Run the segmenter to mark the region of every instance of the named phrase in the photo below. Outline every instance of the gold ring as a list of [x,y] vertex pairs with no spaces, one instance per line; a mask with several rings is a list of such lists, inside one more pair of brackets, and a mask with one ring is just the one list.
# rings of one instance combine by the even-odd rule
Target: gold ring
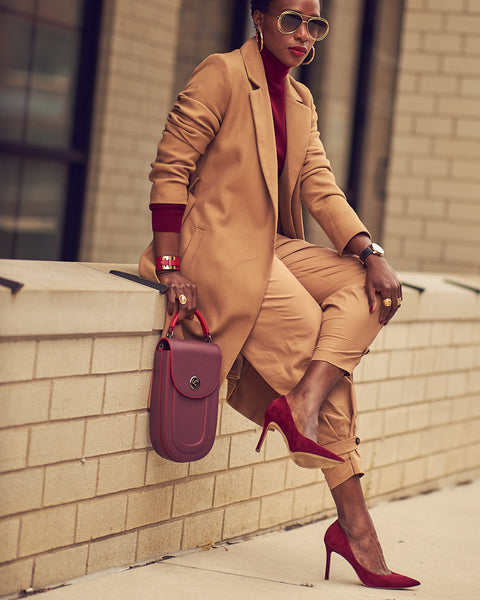
[[178,298],[179,304],[181,305],[185,305],[187,302],[187,298],[184,294],[180,294]]
[[390,307],[392,305],[392,301],[391,298],[387,298],[383,299],[383,305],[386,307]]
[[397,306],[400,306],[402,303],[403,299],[401,298],[397,298]]

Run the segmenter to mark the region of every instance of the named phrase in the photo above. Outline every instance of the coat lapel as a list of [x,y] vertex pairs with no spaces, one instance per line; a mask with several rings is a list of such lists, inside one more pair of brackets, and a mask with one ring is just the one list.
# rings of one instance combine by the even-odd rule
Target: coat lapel
[[291,80],[287,77],[286,88],[286,112],[287,146],[286,158],[279,184],[279,212],[283,234],[291,237],[297,237],[304,238],[301,207],[299,194],[293,194],[299,175],[302,171],[309,139],[311,113],[293,86]]
[[[268,88],[263,63],[257,47],[255,37],[245,43],[241,49],[248,77],[252,86],[250,94],[250,99],[257,140],[257,148],[260,162],[268,190],[276,212],[278,211],[278,176],[276,147],[274,125]],[[298,176],[301,171],[309,141],[311,122],[311,110],[305,105],[288,76],[286,82],[286,118],[287,140],[287,153],[282,175],[283,202],[290,203]]]
[[299,174],[301,173],[309,141],[311,122],[311,112],[308,106],[304,104],[302,99],[293,86],[290,79],[287,77],[286,86],[286,118],[287,140],[287,150],[284,171],[286,176],[288,188],[288,197],[291,198]]
[[251,83],[250,100],[257,141],[257,149],[262,170],[269,194],[275,209],[275,213],[278,214],[278,179],[275,135],[272,111],[263,62],[256,46],[256,40],[252,38],[243,45],[241,49],[248,77]]

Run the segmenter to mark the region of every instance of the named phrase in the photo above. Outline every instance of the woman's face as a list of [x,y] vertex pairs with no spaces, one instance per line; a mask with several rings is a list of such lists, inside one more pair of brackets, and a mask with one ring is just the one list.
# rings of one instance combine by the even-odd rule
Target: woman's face
[[292,67],[299,66],[305,59],[309,53],[315,41],[308,33],[306,22],[302,24],[294,33],[288,34],[281,33],[278,28],[278,20],[277,16],[286,10],[293,10],[305,16],[320,17],[320,5],[319,0],[273,0],[266,13],[255,11],[253,17],[255,26],[262,31],[264,38],[264,45],[278,60],[287,66]]

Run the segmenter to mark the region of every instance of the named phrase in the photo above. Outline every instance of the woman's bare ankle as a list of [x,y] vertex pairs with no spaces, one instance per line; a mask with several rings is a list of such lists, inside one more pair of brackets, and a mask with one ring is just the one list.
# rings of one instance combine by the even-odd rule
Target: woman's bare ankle
[[386,563],[381,546],[373,522],[370,518],[352,520],[339,518],[339,524],[346,535],[350,544],[354,556],[363,567],[376,574],[383,575],[389,575],[391,572]]
[[286,395],[286,399],[290,409],[295,425],[300,433],[313,441],[317,442],[318,428],[318,411],[312,409],[304,399],[300,399],[293,393]]

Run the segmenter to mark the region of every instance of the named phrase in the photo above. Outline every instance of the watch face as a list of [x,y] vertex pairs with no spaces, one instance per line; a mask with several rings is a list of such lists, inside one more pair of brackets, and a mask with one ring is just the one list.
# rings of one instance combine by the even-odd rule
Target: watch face
[[384,249],[378,244],[374,242],[371,245],[372,248],[374,252],[383,256],[384,254]]

